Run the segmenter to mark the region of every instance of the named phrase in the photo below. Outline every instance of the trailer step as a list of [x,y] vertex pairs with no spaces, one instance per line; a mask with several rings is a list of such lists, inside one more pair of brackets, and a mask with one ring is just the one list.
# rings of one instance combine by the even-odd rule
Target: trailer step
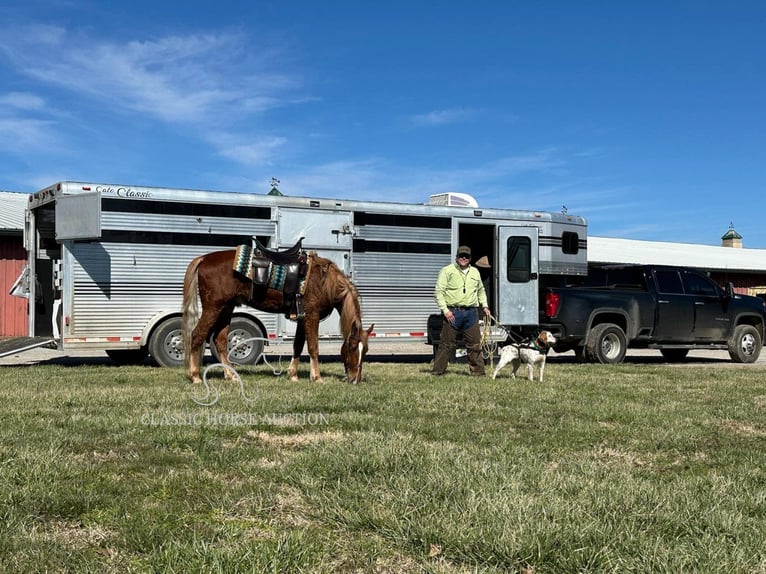
[[0,339],[0,358],[10,355],[24,352],[33,349],[46,346],[55,347],[55,339],[48,337],[10,337],[12,338]]

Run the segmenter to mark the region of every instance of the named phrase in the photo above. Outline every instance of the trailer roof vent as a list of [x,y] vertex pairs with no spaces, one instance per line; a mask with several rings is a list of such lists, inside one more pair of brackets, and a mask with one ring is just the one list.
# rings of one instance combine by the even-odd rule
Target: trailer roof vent
[[472,207],[474,208],[478,207],[478,203],[474,197],[464,193],[449,192],[447,193],[435,194],[429,196],[429,205],[442,206]]

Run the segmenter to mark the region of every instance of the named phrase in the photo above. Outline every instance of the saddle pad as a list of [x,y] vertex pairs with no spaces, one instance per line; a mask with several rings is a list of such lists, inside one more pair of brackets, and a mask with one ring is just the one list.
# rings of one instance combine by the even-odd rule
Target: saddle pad
[[238,273],[247,277],[252,281],[253,277],[253,271],[252,262],[254,253],[252,246],[243,244],[237,247],[232,269]]
[[[234,271],[246,277],[252,282],[254,278],[253,259],[258,252],[249,245],[242,244],[237,247],[233,264]],[[284,292],[285,288],[285,283],[288,272],[287,266],[270,264],[268,288]]]

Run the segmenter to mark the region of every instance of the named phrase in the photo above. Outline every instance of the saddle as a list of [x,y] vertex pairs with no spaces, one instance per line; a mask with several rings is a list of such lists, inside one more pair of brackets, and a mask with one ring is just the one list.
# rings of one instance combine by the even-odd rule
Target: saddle
[[283,299],[281,310],[287,318],[295,320],[303,318],[302,296],[309,267],[307,254],[302,248],[303,236],[291,247],[285,250],[274,250],[266,248],[257,238],[253,237],[253,246],[240,246],[235,262],[241,270],[243,266],[241,261],[240,252],[248,247],[250,263],[247,267],[247,275],[252,280],[251,300],[263,299],[259,295],[265,295],[265,289],[272,289],[282,293]]
[[273,263],[279,265],[287,265],[299,262],[301,255],[305,255],[302,249],[302,242],[305,237],[301,237],[293,246],[281,251],[268,249],[259,241],[257,237],[253,237],[254,249],[256,253],[258,253]]

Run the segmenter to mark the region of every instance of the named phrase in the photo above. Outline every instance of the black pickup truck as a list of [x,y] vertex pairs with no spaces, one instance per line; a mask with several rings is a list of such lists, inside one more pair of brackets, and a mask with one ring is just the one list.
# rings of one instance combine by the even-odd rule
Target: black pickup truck
[[551,331],[557,338],[556,352],[574,350],[580,360],[604,363],[620,363],[624,358],[627,348],[657,348],[668,360],[682,360],[691,349],[727,349],[734,362],[750,363],[756,361],[760,353],[766,324],[766,301],[757,297],[737,295],[730,283],[722,288],[701,271],[685,268],[646,265],[592,268],[584,285],[547,288],[541,298],[540,327]]

